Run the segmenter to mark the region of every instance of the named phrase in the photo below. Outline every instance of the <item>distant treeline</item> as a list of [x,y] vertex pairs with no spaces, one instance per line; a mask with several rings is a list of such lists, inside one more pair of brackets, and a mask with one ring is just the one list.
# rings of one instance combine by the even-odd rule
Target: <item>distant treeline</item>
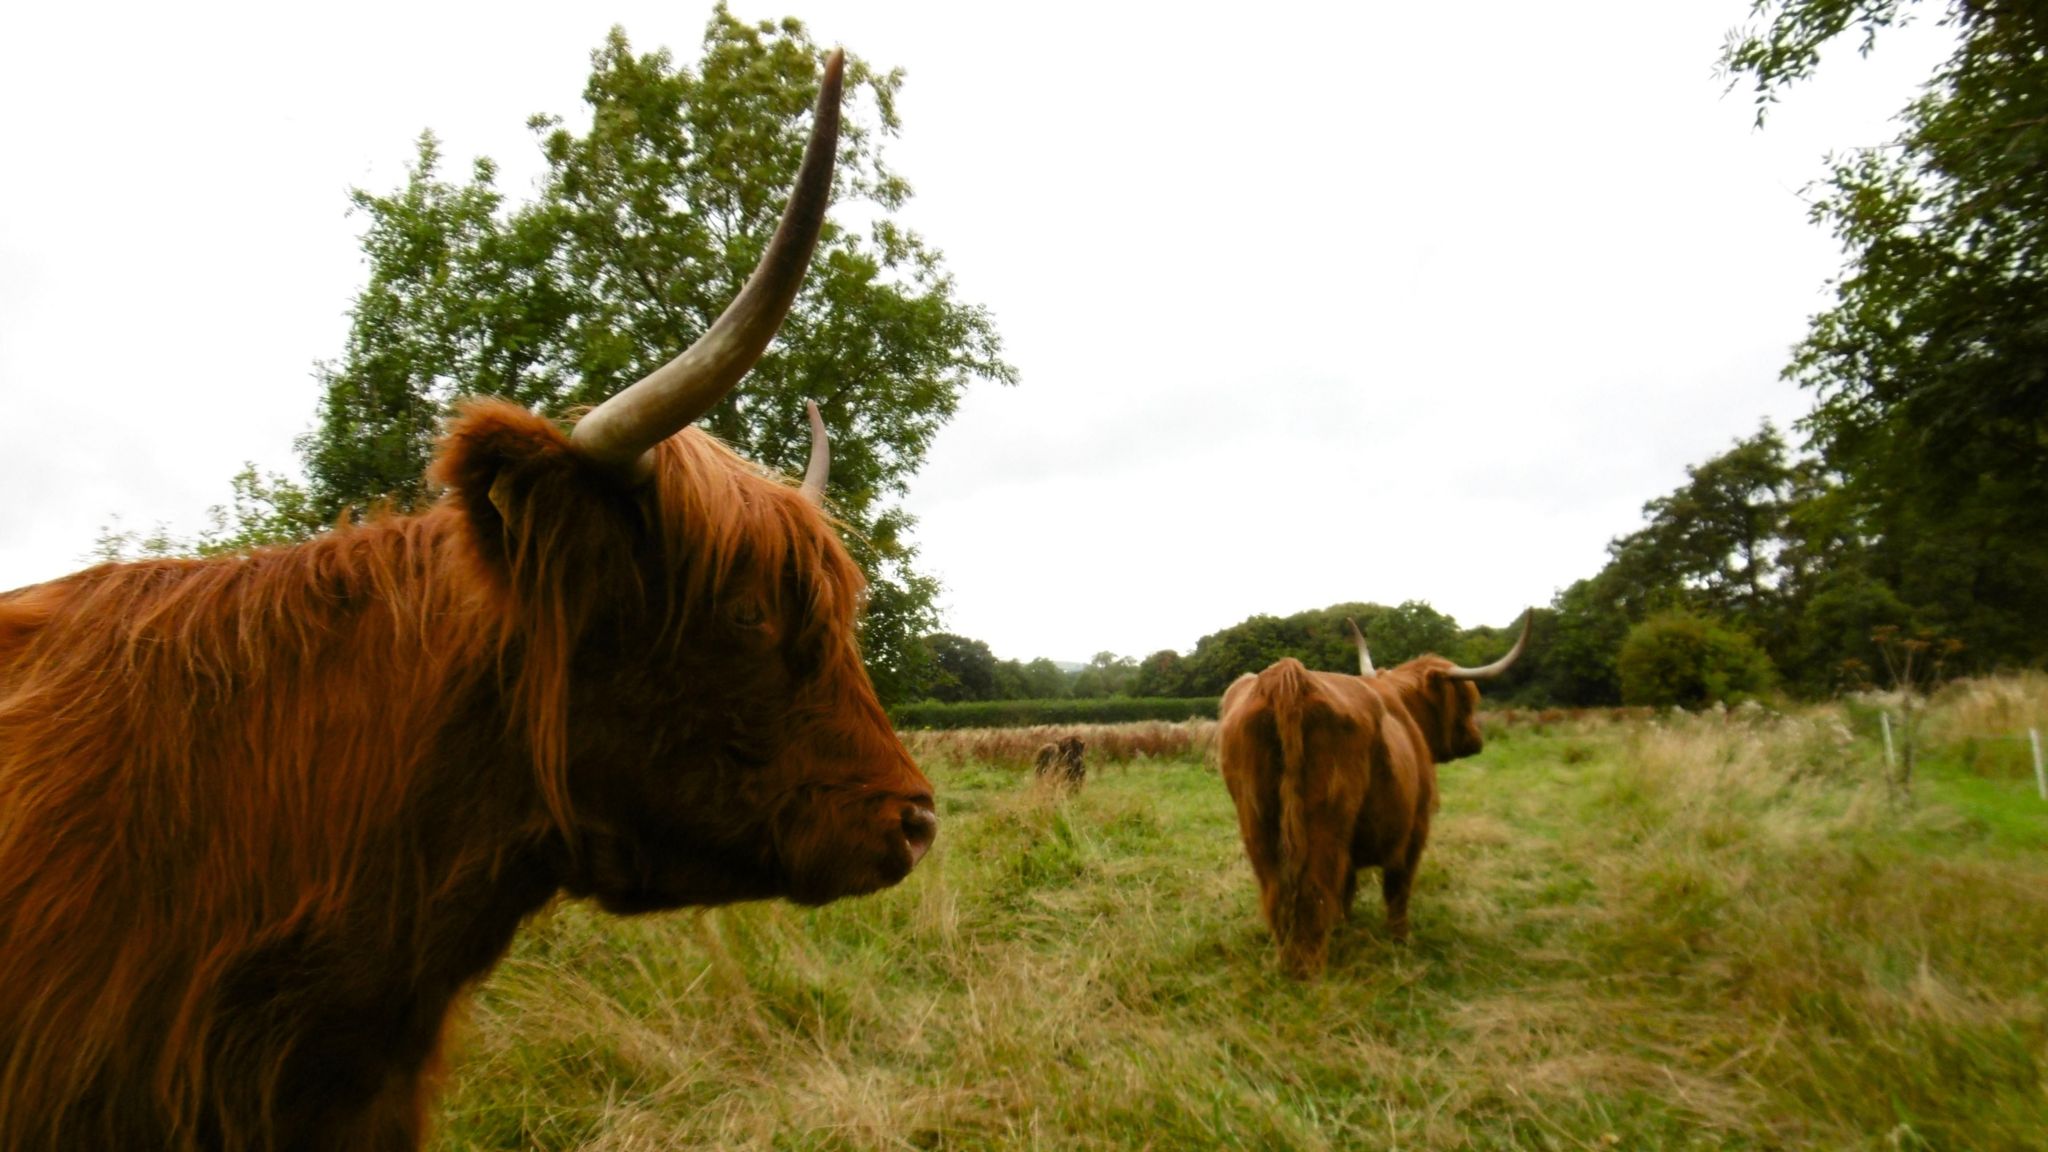
[[[1884,520],[1817,457],[1794,453],[1769,424],[1725,453],[1690,469],[1685,485],[1645,505],[1646,526],[1611,543],[1603,570],[1566,588],[1535,614],[1531,646],[1513,669],[1486,690],[1494,703],[1535,707],[1704,705],[1778,693],[1810,698],[1871,684],[1892,686],[1912,660],[1915,677],[2039,665],[2048,654],[2048,538],[2005,535],[1965,517]],[[1316,669],[1355,672],[1358,660],[1342,621],[1357,618],[1382,668],[1431,651],[1468,665],[1488,662],[1508,649],[1516,621],[1468,629],[1422,602],[1392,606],[1350,602],[1282,617],[1258,615],[1201,638],[1190,653],[1164,649],[1138,660],[1104,652],[1071,674],[1048,661],[1000,661],[979,641],[943,633],[926,639],[932,662],[927,697],[942,701],[1217,696],[1238,676],[1289,655]]]
[[[1057,703],[1127,703],[1163,707],[1207,700],[1212,717],[1214,701],[1239,674],[1258,670],[1284,656],[1293,656],[1315,669],[1355,672],[1359,658],[1343,624],[1346,617],[1355,618],[1368,635],[1376,664],[1388,667],[1430,651],[1470,665],[1498,658],[1510,645],[1517,620],[1504,627],[1460,628],[1455,620],[1420,602],[1390,607],[1362,602],[1340,604],[1283,617],[1260,615],[1201,638],[1189,654],[1163,649],[1140,660],[1103,651],[1078,670],[1067,671],[1045,658],[1027,663],[996,659],[986,643],[946,633],[926,637],[931,662],[928,701],[957,707],[994,702],[1042,711]],[[1539,662],[1528,654],[1494,694],[1510,699]],[[1150,712],[1130,719],[1184,719]],[[894,709],[900,719],[912,714],[913,705]],[[1068,718],[1078,721],[1084,713],[1077,709]]]

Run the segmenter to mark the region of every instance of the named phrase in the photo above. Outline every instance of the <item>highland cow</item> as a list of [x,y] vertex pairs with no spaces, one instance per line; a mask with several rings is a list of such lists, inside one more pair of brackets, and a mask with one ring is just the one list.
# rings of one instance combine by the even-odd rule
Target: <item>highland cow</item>
[[1222,773],[1238,813],[1241,836],[1259,886],[1262,914],[1280,946],[1283,968],[1296,977],[1313,978],[1326,967],[1328,938],[1340,913],[1348,917],[1355,901],[1359,869],[1379,866],[1389,934],[1399,941],[1408,938],[1408,898],[1438,800],[1437,764],[1481,752],[1476,682],[1502,674],[1519,657],[1527,641],[1530,617],[1525,615],[1522,633],[1508,654],[1483,668],[1462,668],[1439,656],[1425,655],[1384,672],[1374,670],[1364,636],[1347,620],[1360,657],[1360,676],[1311,671],[1287,657],[1256,674],[1245,674],[1230,686],[1220,704],[1219,746]]
[[471,402],[450,422],[432,474],[445,493],[424,513],[377,516],[302,544],[222,558],[111,564],[0,596],[0,1149],[413,1149],[420,1143],[427,1092],[450,1007],[504,955],[522,921],[562,892],[622,913],[780,897],[813,904],[888,887],[908,875],[937,833],[931,787],[895,737],[863,669],[854,633],[863,580],[822,506],[827,446],[813,406],[813,464],[800,488],[770,477],[689,425],[721,399],[767,348],[802,279],[829,201],[843,62],[829,58],[810,140],[790,205],[754,277],[697,343],[564,430],[505,402]]
[[1085,743],[1081,738],[1071,735],[1054,742],[1049,742],[1039,748],[1034,758],[1035,775],[1039,781],[1063,789],[1078,790],[1086,778]]

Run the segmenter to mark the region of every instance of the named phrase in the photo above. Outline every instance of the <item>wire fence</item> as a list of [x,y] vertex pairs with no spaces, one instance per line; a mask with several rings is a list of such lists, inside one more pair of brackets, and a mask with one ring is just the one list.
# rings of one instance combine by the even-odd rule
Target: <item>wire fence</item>
[[[2025,741],[2029,745],[2038,795],[2044,802],[2048,802],[2048,763],[2044,763],[2043,748],[2039,729],[2030,727],[2024,735],[1981,735],[1973,738],[1982,741]],[[1896,773],[1899,758],[1894,739],[1892,718],[1888,712],[1879,711],[1879,717],[1882,734],[1887,774]]]

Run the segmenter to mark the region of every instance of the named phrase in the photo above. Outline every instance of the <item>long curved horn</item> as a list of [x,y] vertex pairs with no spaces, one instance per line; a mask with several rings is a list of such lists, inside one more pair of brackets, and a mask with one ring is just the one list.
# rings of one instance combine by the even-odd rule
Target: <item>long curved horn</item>
[[844,58],[837,48],[827,58],[810,137],[796,184],[772,240],[742,290],[698,340],[669,362],[614,395],[583,417],[571,433],[571,444],[586,457],[614,467],[636,481],[652,475],[651,448],[709,411],[759,359],[778,329],[800,287],[826,215],[832,183]]
[[1505,672],[1519,657],[1527,643],[1533,618],[1533,608],[1525,611],[1522,628],[1516,642],[1507,654],[1492,663],[1476,668],[1454,667],[1448,674],[1452,679],[1465,680],[1481,680],[1493,678]]
[[826,428],[817,405],[814,401],[806,401],[806,411],[811,433],[811,446],[809,460],[802,488],[803,494],[814,503],[822,506],[824,502],[825,486],[829,470],[829,442]]
[[1352,617],[1346,617],[1345,622],[1348,630],[1358,650],[1361,677],[1371,678],[1377,675],[1373,666],[1366,639]]

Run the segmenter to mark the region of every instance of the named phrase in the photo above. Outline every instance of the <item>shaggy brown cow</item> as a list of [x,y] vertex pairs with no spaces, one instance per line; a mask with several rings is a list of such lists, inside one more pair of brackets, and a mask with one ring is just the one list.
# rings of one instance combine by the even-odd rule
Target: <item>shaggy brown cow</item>
[[801,281],[829,199],[842,69],[829,59],[802,175],[760,269],[701,341],[564,432],[552,422],[505,403],[471,403],[450,426],[434,470],[447,495],[419,516],[386,516],[291,547],[220,559],[107,565],[0,596],[0,1149],[414,1149],[421,1139],[426,1090],[450,1005],[505,953],[521,921],[563,891],[620,913],[778,897],[814,904],[890,886],[908,874],[937,832],[930,786],[894,735],[859,661],[854,626],[863,580],[821,507],[825,449],[813,408],[813,465],[802,489],[770,478],[688,424],[714,404],[765,350]]
[[1364,638],[1347,619],[1360,656],[1360,676],[1311,671],[1290,657],[1234,682],[1221,700],[1219,740],[1222,773],[1238,812],[1241,835],[1259,885],[1263,915],[1281,947],[1283,965],[1290,974],[1310,979],[1326,964],[1328,937],[1340,911],[1348,917],[1355,899],[1358,869],[1379,866],[1390,934],[1405,941],[1409,889],[1423,851],[1437,799],[1436,764],[1480,752],[1476,681],[1499,675],[1520,655],[1529,635],[1528,615],[1510,653],[1483,668],[1462,668],[1439,656],[1426,655],[1384,672],[1374,672]]
[[1055,788],[1078,790],[1086,780],[1085,742],[1075,735],[1042,745],[1034,757],[1036,779]]

